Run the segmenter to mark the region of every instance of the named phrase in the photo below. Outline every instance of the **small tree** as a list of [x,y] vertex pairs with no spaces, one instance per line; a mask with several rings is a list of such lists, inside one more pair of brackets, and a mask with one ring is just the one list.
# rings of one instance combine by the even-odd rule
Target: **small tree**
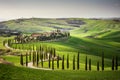
[[51,64],[50,55],[49,53],[49,60],[48,65],[50,69],[51,65],[49,64]]
[[63,54],[62,63],[62,70],[64,70],[64,56]]
[[112,62],[112,70],[114,70],[114,57],[113,55]]
[[78,51],[77,60],[77,68],[79,71],[79,53]]
[[97,63],[97,71],[99,71],[99,60]]
[[69,67],[69,53],[67,56],[67,70]]
[[21,53],[20,58],[20,63],[23,67],[23,55]]
[[104,53],[102,53],[102,72],[104,69]]
[[87,70],[87,57],[86,55],[85,64],[85,70]]
[[52,58],[52,70],[54,70],[54,58]]
[[28,54],[26,52],[26,66],[28,66]]
[[6,42],[4,39],[3,44],[4,47],[6,43]]
[[56,56],[56,52],[55,48],[53,49],[54,57]]
[[33,55],[33,66],[35,66],[35,60],[36,54],[34,50]]
[[75,54],[73,57],[73,70],[75,70]]
[[31,50],[29,53],[29,61],[31,61]]
[[115,64],[115,69],[118,70],[118,57],[116,55],[116,64],[115,62],[116,66]]
[[59,70],[59,54],[57,57],[57,67]]
[[91,72],[91,59],[89,59],[89,69]]
[[41,54],[41,65],[43,69],[43,54]]
[[39,64],[39,52],[37,50],[37,68]]

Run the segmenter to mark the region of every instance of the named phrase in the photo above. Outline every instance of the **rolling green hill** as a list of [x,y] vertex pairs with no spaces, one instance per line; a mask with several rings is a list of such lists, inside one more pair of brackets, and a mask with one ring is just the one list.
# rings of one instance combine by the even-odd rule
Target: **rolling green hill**
[[[15,80],[16,79],[24,79],[20,77],[23,77],[28,80],[30,79],[33,80],[35,76],[37,78],[35,79],[46,80],[46,78],[49,78],[49,80],[64,80],[68,79],[71,80],[75,79],[79,80],[100,80],[104,79],[107,80],[111,80],[116,79],[114,80],[119,80],[119,76],[118,76],[120,73],[119,71],[111,71],[99,72],[93,71],[89,72],[85,72],[83,68],[84,68],[85,58],[87,54],[89,59],[90,57],[92,60],[92,66],[94,69],[92,70],[96,70],[96,62],[99,61],[100,61],[100,67],[101,65],[101,55],[104,51],[105,59],[105,69],[107,70],[111,70],[111,60],[113,55],[116,56],[118,56],[119,62],[119,67],[120,65],[120,23],[119,21],[109,20],[97,20],[89,19],[75,18],[71,18],[53,19],[32,18],[30,19],[23,19],[13,20],[2,22],[0,24],[4,24],[8,29],[17,30],[21,31],[26,34],[42,32],[46,31],[50,31],[58,29],[67,30],[69,30],[71,34],[71,36],[68,40],[64,40],[53,42],[35,42],[22,44],[26,46],[26,50],[28,46],[33,45],[38,45],[43,44],[49,46],[55,47],[57,51],[57,55],[58,53],[60,56],[69,54],[70,56],[70,60],[72,63],[73,55],[77,56],[77,53],[79,50],[80,54],[80,64],[82,68],[81,69],[83,70],[77,71],[66,70],[64,71],[58,70],[52,71],[48,71],[29,69],[21,67],[20,68],[18,67],[8,66],[14,72],[10,73],[6,73],[9,72],[5,69],[8,67],[5,65],[0,65],[2,68],[2,70],[0,70],[2,73],[0,76],[6,79],[7,78],[9,78],[14,79],[14,76],[16,76]],[[20,66],[18,62],[20,61],[15,59],[19,59],[19,57],[17,56],[13,56],[5,55],[1,57],[5,58],[8,61],[13,62],[16,66]],[[0,45],[4,48],[6,48],[2,46],[2,40],[7,38],[0,37]],[[30,72],[29,77],[26,77],[26,76],[30,70]],[[57,75],[58,76],[53,77],[56,73]],[[21,43],[16,45],[21,46]],[[4,77],[3,76],[4,74],[8,75]],[[10,78],[9,74],[13,74],[12,75]],[[21,73],[23,73],[24,74],[20,76]],[[63,75],[67,75],[65,76],[63,78]],[[43,64],[46,65],[47,65],[47,63]],[[18,71],[17,75],[16,72],[16,71]],[[16,44],[13,45],[14,47]],[[37,75],[39,74],[40,76]],[[45,76],[48,75],[47,77]]]

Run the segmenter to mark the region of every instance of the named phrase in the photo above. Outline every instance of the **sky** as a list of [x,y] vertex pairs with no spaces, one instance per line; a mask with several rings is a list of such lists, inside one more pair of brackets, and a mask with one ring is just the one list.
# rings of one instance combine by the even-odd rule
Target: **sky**
[[0,20],[14,19],[19,18],[29,18],[33,17],[44,18],[66,18],[70,17],[81,18],[107,18],[116,17],[120,17],[120,0],[0,0]]

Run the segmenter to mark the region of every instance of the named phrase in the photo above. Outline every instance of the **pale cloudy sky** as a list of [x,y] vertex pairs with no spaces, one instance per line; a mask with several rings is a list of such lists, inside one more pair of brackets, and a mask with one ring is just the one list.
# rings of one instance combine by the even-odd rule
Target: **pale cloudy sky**
[[0,0],[0,18],[1,20],[6,19],[11,19],[24,17],[23,18],[37,17],[44,18],[55,18],[72,17],[88,17],[86,18],[92,17],[90,18],[97,17],[120,17],[120,0]]

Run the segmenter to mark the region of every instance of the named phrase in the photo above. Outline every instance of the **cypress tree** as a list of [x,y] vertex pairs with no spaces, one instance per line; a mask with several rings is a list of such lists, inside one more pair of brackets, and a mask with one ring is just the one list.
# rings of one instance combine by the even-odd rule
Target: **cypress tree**
[[64,70],[64,56],[63,54],[62,63],[62,70]]
[[54,58],[56,55],[56,51],[54,47],[53,52],[54,50],[53,54],[54,52]]
[[102,72],[104,69],[104,53],[102,53]]
[[91,72],[91,59],[89,59],[89,69]]
[[43,54],[41,54],[41,65],[43,69]]
[[35,50],[33,53],[33,66],[35,66]]
[[57,67],[59,70],[59,54],[57,57]]
[[67,56],[67,70],[69,67],[69,53]]
[[23,55],[21,53],[20,58],[20,63],[23,67]]
[[28,66],[28,54],[26,52],[26,66]]
[[97,71],[99,71],[99,60],[97,63]]
[[54,58],[52,58],[52,70],[54,70]]
[[4,39],[3,44],[4,47],[6,43],[6,42]]
[[112,62],[112,70],[114,70],[114,57],[113,55]]
[[29,53],[29,61],[31,61],[31,50]]
[[79,53],[78,51],[77,60],[77,68],[79,71]]
[[75,70],[75,54],[73,57],[73,70]]
[[48,65],[49,69],[51,67],[50,63],[51,65],[50,55],[49,53],[49,60]]
[[39,64],[39,52],[37,50],[37,68]]
[[85,64],[85,70],[87,70],[87,57],[86,55]]
[[116,55],[116,64],[115,62],[116,66],[115,64],[115,69],[118,70],[118,57]]

